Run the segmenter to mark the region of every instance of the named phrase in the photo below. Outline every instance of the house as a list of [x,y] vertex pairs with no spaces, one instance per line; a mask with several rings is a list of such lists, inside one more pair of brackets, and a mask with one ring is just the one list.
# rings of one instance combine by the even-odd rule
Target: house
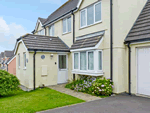
[[[114,93],[120,93],[125,92],[137,94],[137,92],[135,92],[136,88],[132,84],[132,93],[130,87],[128,80],[131,77],[128,77],[128,48],[124,42],[125,38],[129,32],[146,3],[148,4],[150,3],[145,0],[93,0],[69,0],[45,19],[38,18],[35,28],[33,32],[34,35],[28,34],[18,39],[16,45],[15,49],[16,61],[16,75],[20,80],[23,85],[31,89],[43,84],[46,86],[50,85],[54,85],[62,83],[65,83],[69,80],[74,80],[78,78],[78,75],[89,76],[93,76],[97,77],[102,76],[109,78],[114,81]],[[64,46],[61,50],[60,46]],[[59,41],[56,44],[55,40]],[[36,45],[33,47],[31,46]]]
[[2,70],[6,70],[7,72],[7,62],[14,54],[14,52],[12,51],[3,51],[5,52],[1,52],[1,68]]
[[150,33],[149,29],[150,23],[149,25],[150,17],[150,9],[149,11],[150,5],[150,1],[148,0],[148,2],[147,3],[138,17],[132,28],[127,36],[125,40],[126,49],[126,53],[128,61],[129,61],[128,65],[129,81],[127,82],[132,83],[129,85],[130,91],[131,93],[135,94],[146,95],[150,95],[150,84],[149,80],[150,76]]
[[6,63],[7,67],[7,71],[11,74],[16,75],[16,56],[14,54],[12,57],[8,59]]

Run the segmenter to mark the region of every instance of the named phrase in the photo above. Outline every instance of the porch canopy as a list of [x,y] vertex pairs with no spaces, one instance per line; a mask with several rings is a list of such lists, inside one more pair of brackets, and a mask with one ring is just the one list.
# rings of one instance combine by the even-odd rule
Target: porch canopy
[[106,31],[99,31],[101,32],[91,33],[93,34],[88,34],[83,36],[77,37],[75,43],[72,45],[71,50],[72,51],[73,50],[87,48],[91,48],[97,46],[95,45],[99,45],[98,44],[102,39],[104,35],[104,32]]

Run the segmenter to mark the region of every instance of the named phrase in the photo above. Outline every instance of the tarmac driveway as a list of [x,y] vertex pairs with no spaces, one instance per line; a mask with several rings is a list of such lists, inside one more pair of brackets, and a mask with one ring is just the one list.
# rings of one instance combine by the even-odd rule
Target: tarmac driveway
[[146,98],[133,96],[123,95],[116,95],[118,96],[110,97],[104,99],[93,101],[88,102],[75,105],[63,107],[62,108],[58,108],[42,112],[40,113],[150,113],[150,98]]

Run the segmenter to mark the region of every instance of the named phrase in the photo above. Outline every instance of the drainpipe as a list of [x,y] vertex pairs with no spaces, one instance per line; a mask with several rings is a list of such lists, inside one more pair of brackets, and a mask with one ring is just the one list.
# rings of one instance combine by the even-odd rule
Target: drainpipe
[[36,82],[35,84],[36,79],[35,81],[36,78],[35,75],[36,77],[35,72],[35,61],[36,51],[34,51],[33,60],[33,81],[34,91],[36,88]]
[[113,0],[110,0],[110,78],[113,82]]
[[[73,11],[72,9],[73,21],[73,45],[75,41],[75,16]],[[73,81],[75,81],[75,74],[73,74]]]
[[128,53],[129,51],[128,55],[129,53],[128,60],[129,58],[128,62],[129,60],[128,65],[128,72],[129,70],[128,75],[129,75],[128,78],[129,90],[129,95],[131,95],[131,52],[130,43],[128,43],[128,51],[129,49]]

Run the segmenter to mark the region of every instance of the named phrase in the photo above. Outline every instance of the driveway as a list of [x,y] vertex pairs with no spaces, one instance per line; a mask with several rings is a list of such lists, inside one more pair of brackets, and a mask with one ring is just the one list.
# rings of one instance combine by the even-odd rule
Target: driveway
[[63,108],[58,108],[42,112],[40,113],[150,113],[150,99],[148,98],[138,97],[134,96],[122,95],[117,95],[117,96],[105,98],[106,99],[97,100],[89,102],[79,104],[70,106],[62,107]]

